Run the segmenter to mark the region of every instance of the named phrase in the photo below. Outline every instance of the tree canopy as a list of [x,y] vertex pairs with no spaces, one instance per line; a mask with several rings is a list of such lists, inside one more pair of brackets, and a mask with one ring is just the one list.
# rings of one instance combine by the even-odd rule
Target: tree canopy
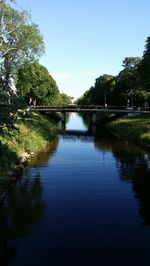
[[10,77],[14,77],[17,68],[21,65],[27,60],[34,61],[38,59],[44,51],[43,39],[40,33],[38,26],[30,21],[27,11],[19,11],[14,9],[10,6],[5,4],[3,7],[3,12],[1,12],[1,20],[2,22],[0,28],[0,72],[3,78],[3,86],[5,90],[9,90],[9,81]]
[[128,101],[130,106],[137,105],[139,106],[144,105],[145,100],[149,101],[150,97],[150,37],[147,38],[146,44],[146,48],[143,54],[143,58],[137,57],[125,57],[122,64],[123,68],[116,77],[114,76],[106,74],[102,75],[95,80],[95,85],[93,86],[87,91],[84,94],[79,100],[78,98],[78,104],[83,105],[93,105],[91,104],[98,105],[118,105],[126,106]]
[[[38,26],[32,23],[29,18],[27,11],[20,11],[11,7],[8,3],[8,1],[2,0],[0,2],[0,101],[1,99],[0,106],[1,113],[0,120],[0,131],[4,128],[12,128],[17,118],[19,107],[22,107],[22,100],[12,91],[12,87],[10,85],[10,81],[13,77],[15,80],[18,67],[28,60],[33,61],[38,60],[39,56],[44,52],[44,48],[42,35],[40,33]],[[12,0],[11,2],[16,2]]]
[[37,63],[26,62],[26,63],[19,68],[17,74],[18,78],[17,87],[17,92],[19,96],[24,98],[28,104],[30,99],[32,99],[32,104],[36,102],[37,105],[66,105],[70,103],[70,101],[69,97],[65,94],[60,94],[59,90],[55,81],[49,73],[47,69],[43,66]]
[[115,77],[111,75],[104,74],[96,79],[95,81],[95,85],[90,88],[89,90],[84,93],[83,97],[78,100],[78,104],[85,105],[93,105],[91,104],[98,105],[105,105],[110,104],[112,103],[113,91],[115,83]]
[[139,65],[138,71],[140,78],[140,82],[142,89],[143,87],[143,92],[145,99],[150,99],[150,37],[148,37],[146,41],[145,49],[143,55],[141,62]]

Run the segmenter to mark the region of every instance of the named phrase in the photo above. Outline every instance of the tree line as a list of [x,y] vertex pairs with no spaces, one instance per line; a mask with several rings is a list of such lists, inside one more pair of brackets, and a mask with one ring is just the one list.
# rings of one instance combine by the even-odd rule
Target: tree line
[[30,16],[26,10],[19,9],[15,0],[0,0],[0,113],[1,111],[0,120],[0,133],[5,127],[12,128],[19,114],[20,110],[27,105],[35,103],[41,105],[65,105],[70,103],[70,98],[65,94],[60,93],[56,83],[45,67],[39,64],[39,58],[45,52],[43,38],[38,26],[32,22]]
[[150,37],[148,37],[146,41],[145,50],[144,50],[142,58],[138,57],[126,57],[123,61],[122,65],[124,70],[121,70],[117,76],[110,75],[106,74],[100,76],[95,80],[95,84],[90,89],[85,92],[83,96],[78,99],[77,102],[80,105],[101,105],[105,106],[109,105],[118,106],[131,106],[148,107],[150,100]]

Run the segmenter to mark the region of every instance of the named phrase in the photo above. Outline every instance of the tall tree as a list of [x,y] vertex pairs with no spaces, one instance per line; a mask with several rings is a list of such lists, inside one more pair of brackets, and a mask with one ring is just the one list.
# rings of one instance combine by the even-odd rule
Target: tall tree
[[14,76],[16,69],[27,60],[33,61],[39,58],[39,56],[43,53],[44,49],[43,44],[43,40],[38,28],[38,26],[30,22],[26,11],[19,11],[14,9],[8,5],[5,4],[3,11],[3,19],[2,17],[3,22],[1,28],[1,41],[0,64],[0,70],[2,74],[4,83],[3,86],[6,91],[9,87],[9,81],[11,76]]
[[148,37],[146,41],[145,49],[143,55],[141,63],[139,64],[138,71],[140,78],[142,90],[141,88],[141,94],[145,100],[150,100],[150,37]]
[[141,58],[139,57],[125,57],[125,59],[123,61],[122,65],[124,68],[125,69],[130,69],[128,70],[134,69],[138,67],[140,62],[141,62]]
[[62,101],[62,103],[60,104],[65,106],[66,105],[71,104],[71,99],[67,94],[63,93],[60,94]]
[[127,101],[131,101],[130,102],[132,106],[135,100],[138,96],[139,90],[139,81],[138,74],[137,70],[139,65],[141,61],[141,58],[137,57],[127,57],[123,60],[123,64],[122,65],[124,68],[118,75],[116,79],[116,84],[114,92],[114,100],[115,104],[120,105],[126,105]]
[[97,78],[95,82],[95,86],[92,86],[89,90],[84,93],[83,97],[82,97],[77,101],[79,105],[103,105],[107,106],[107,104],[112,104],[113,98],[113,92],[115,84],[115,77],[111,75],[104,74]]
[[112,104],[112,98],[113,100],[112,94],[115,83],[115,77],[111,75],[105,74],[103,75],[102,75],[98,78],[97,78],[95,82],[94,97],[94,103],[107,106],[107,104]]
[[32,99],[32,103],[36,101],[37,106],[38,105],[56,105],[61,104],[61,98],[57,85],[55,81],[50,75],[47,69],[43,66],[37,63],[33,63],[27,62],[18,69],[18,74],[17,72],[18,80],[18,81],[16,85],[17,87],[17,91],[18,95],[25,98],[26,102],[30,103],[29,102],[29,99]]
[[[19,11],[11,7],[6,0],[0,0],[0,101],[1,99],[0,106],[1,113],[0,120],[0,132],[2,128],[9,127],[11,128],[15,121],[17,117],[18,110],[21,102],[19,98],[13,92],[10,83],[11,78],[15,78],[16,72],[18,67],[28,60],[34,61],[38,59],[40,55],[44,52],[44,48],[42,36],[37,25],[33,24],[30,20],[28,15],[26,11]],[[16,2],[11,0],[8,2]]]

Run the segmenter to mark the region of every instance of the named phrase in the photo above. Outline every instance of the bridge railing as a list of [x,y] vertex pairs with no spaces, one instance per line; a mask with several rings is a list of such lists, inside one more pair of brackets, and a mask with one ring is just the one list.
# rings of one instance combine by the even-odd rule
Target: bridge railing
[[117,110],[124,110],[128,107],[124,106],[107,106],[107,107],[100,105],[90,105],[84,106],[86,105],[82,106],[81,105],[79,106],[74,106],[68,105],[70,106],[66,105],[68,106],[41,106],[37,105],[35,106],[31,106],[31,108],[38,109],[76,109],[76,110],[80,109],[84,110],[84,109],[88,110],[89,108],[89,110],[93,109],[97,110],[102,109],[102,110],[106,109]]
[[93,109],[97,110],[100,109],[105,110],[103,109],[118,110],[131,110],[133,109],[135,111],[150,111],[150,107],[139,107],[135,106],[131,107],[123,106],[107,106],[107,107],[100,105],[89,105],[85,106],[87,105],[81,106],[82,105],[76,106],[71,105],[61,106],[45,106],[37,105],[35,106],[31,105],[31,108],[36,109],[78,109],[76,110],[80,109],[84,110],[84,109],[88,110],[87,109],[91,110],[89,109]]

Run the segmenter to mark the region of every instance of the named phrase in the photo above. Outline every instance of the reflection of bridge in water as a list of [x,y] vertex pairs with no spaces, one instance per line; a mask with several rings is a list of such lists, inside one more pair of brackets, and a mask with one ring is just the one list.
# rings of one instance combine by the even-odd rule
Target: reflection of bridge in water
[[59,133],[59,135],[63,137],[65,139],[76,140],[80,139],[81,141],[83,140],[89,142],[93,141],[93,135],[91,130],[61,130],[57,132]]

